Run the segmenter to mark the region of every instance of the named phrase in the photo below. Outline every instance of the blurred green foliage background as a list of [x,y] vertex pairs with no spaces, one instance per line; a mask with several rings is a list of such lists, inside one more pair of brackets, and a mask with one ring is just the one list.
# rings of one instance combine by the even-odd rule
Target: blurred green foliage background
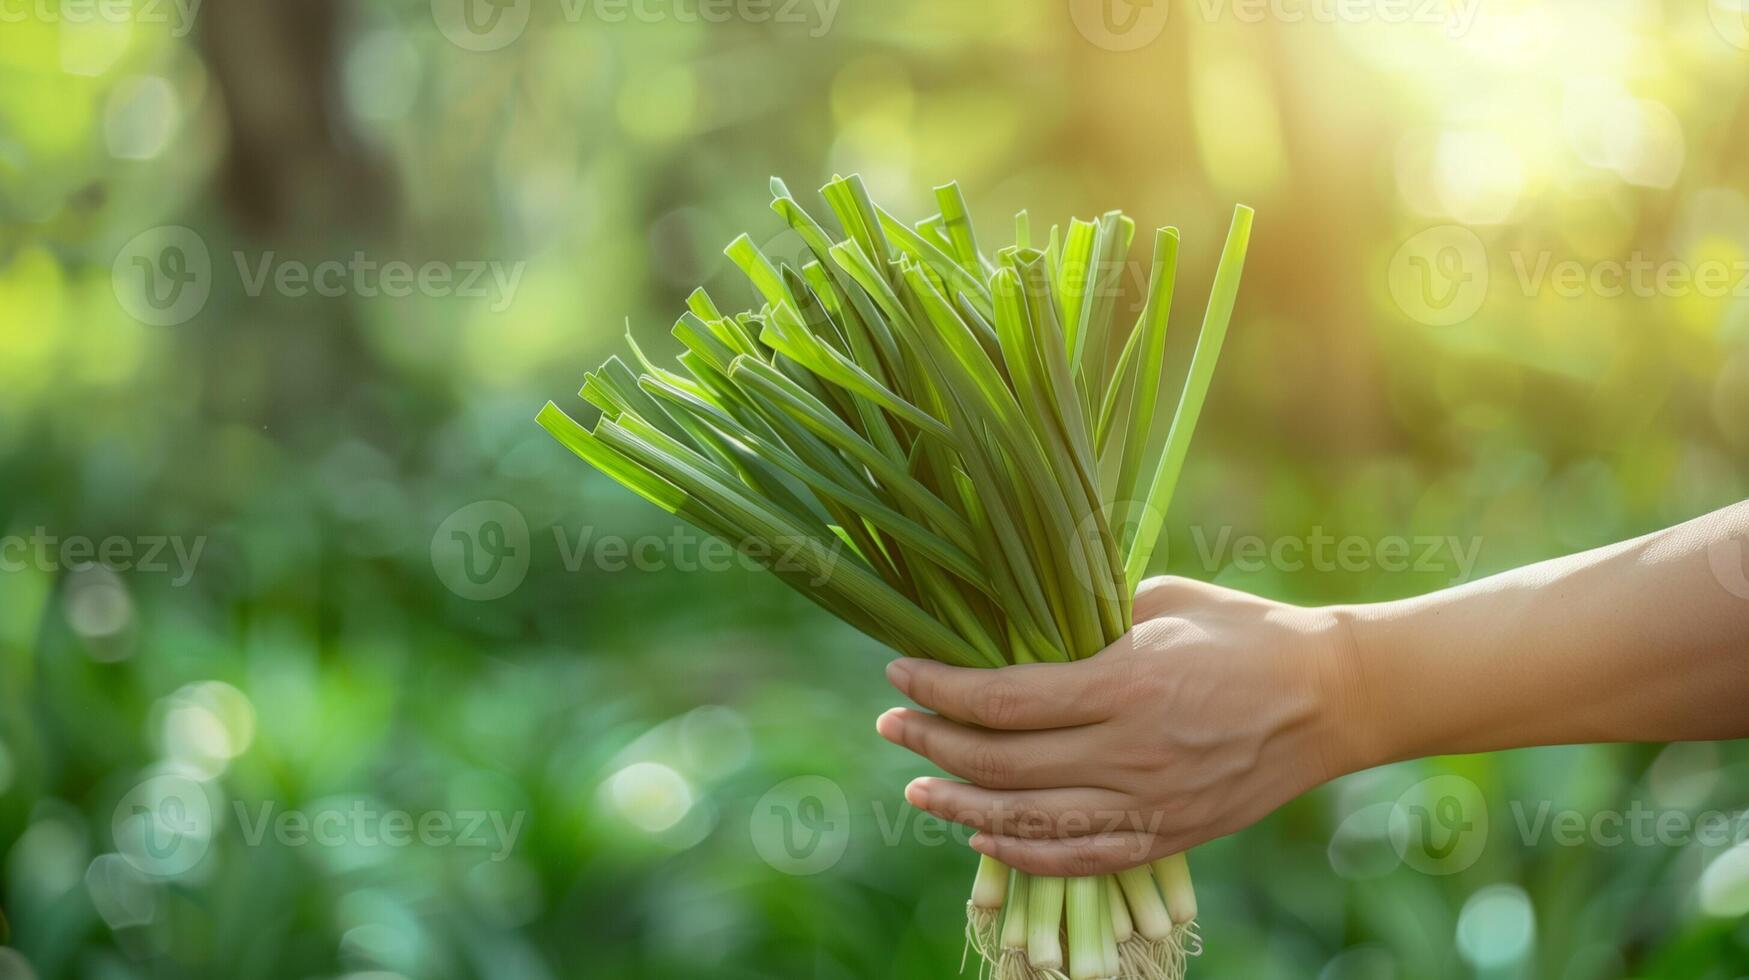
[[[875,737],[884,651],[582,466],[531,422],[631,332],[657,353],[692,286],[750,300],[719,250],[741,230],[784,251],[764,186],[773,173],[800,191],[855,170],[897,214],[922,218],[932,184],[961,180],[991,247],[1021,207],[1043,222],[1116,209],[1185,231],[1172,369],[1179,374],[1232,204],[1259,210],[1239,313],[1157,566],[1293,601],[1354,602],[1396,598],[1667,525],[1749,496],[1749,139],[1749,14],[1734,0],[1041,2],[610,0],[215,0],[194,10],[160,1],[0,0],[0,913],[0,978],[904,977],[952,975],[972,861],[950,832],[898,798],[923,765]],[[1699,842],[1566,845],[1524,828],[1540,811],[1695,813],[1749,808],[1749,751],[1732,744],[1563,748],[1406,764],[1347,778],[1194,855],[1208,947],[1193,976],[1258,978],[1725,978],[1749,975],[1749,850]],[[1464,822],[1487,833],[1463,867],[1432,866],[1402,820],[1423,779],[1448,776],[1475,800]],[[354,830],[317,843],[259,815],[393,813],[491,824],[408,845]],[[1364,542],[1351,560],[1247,560],[1236,541],[1309,542],[1321,535]],[[1729,271],[1724,289],[1674,279],[1613,289],[1609,262]],[[1396,538],[1449,544],[1395,563],[1381,545]],[[771,847],[787,831],[827,848],[821,861]],[[389,263],[432,274],[395,289]]]

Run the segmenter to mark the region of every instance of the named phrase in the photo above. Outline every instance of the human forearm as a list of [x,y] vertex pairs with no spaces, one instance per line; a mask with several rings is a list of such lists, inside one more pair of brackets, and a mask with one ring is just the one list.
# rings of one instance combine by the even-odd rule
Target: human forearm
[[972,844],[984,853],[1028,873],[1072,876],[1123,870],[1248,826],[1293,797],[1335,776],[1400,759],[1564,742],[1715,739],[1749,735],[1749,585],[1740,547],[1749,551],[1748,503],[1667,531],[1413,600],[1368,606],[1304,609],[1201,583],[1166,578],[1145,583],[1135,600],[1136,628],[1088,661],[976,671],[902,659],[889,670],[897,688],[933,714],[901,707],[880,717],[879,732],[968,781],[924,777],[907,788],[910,803],[981,831]]
[[1350,769],[1432,754],[1467,753],[1534,745],[1605,741],[1706,740],[1749,736],[1749,600],[1714,563],[1740,561],[1749,538],[1749,502],[1646,537],[1509,572],[1489,579],[1415,599],[1343,610],[1353,628],[1353,662],[1344,672],[1343,704],[1354,716],[1333,726]]

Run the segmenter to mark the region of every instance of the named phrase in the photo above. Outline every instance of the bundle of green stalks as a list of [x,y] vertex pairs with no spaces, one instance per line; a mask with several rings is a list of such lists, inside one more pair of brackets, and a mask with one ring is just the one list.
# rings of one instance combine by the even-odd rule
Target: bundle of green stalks
[[[1162,380],[1179,240],[1173,227],[1156,231],[1147,289],[1134,320],[1118,316],[1135,224],[1117,211],[1035,237],[1025,211],[1015,217],[1015,243],[988,255],[981,247],[956,184],[935,189],[940,213],[909,225],[876,205],[855,176],[834,179],[821,190],[839,230],[819,224],[775,178],[773,208],[808,248],[799,268],[770,260],[743,235],[725,249],[758,293],[758,310],[729,314],[701,288],[672,330],[685,349],[673,370],[652,363],[632,344],[637,369],[614,357],[587,378],[580,395],[602,413],[592,431],[549,402],[538,421],[573,452],[645,498],[752,555],[816,603],[903,654],[970,668],[1067,661],[1095,655],[1131,628],[1133,593],[1147,565],[1179,477],[1231,316],[1251,228],[1251,209],[1237,207],[1175,414],[1162,420]],[[1184,856],[1177,855],[1112,876],[1072,879],[1029,876],[982,857],[968,908],[967,942],[998,977],[1180,977],[1197,941],[1195,898]]]

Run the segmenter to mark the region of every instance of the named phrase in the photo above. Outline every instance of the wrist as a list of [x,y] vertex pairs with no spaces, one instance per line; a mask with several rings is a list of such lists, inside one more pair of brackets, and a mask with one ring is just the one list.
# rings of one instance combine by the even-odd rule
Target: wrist
[[1319,620],[1315,630],[1312,683],[1318,699],[1319,732],[1316,739],[1327,780],[1394,761],[1399,758],[1384,704],[1375,689],[1378,681],[1372,647],[1376,637],[1369,624],[1382,611],[1373,607],[1339,606],[1310,610]]

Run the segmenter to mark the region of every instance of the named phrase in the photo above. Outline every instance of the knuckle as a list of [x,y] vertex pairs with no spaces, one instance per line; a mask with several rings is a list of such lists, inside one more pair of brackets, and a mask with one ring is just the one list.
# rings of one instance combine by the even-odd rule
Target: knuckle
[[1013,764],[1004,752],[992,745],[980,744],[967,751],[966,760],[967,775],[974,783],[988,787],[1001,787],[1013,778]]
[[1162,740],[1148,740],[1128,759],[1136,770],[1146,773],[1153,773],[1172,768],[1177,761],[1173,749]]
[[1144,665],[1140,658],[1132,656],[1111,657],[1104,667],[1108,673],[1105,683],[1098,686],[1097,695],[1103,703],[1103,707],[1114,712],[1148,695],[1154,672],[1144,669]]
[[1198,597],[1203,587],[1201,583],[1184,577],[1167,575],[1147,579],[1138,587],[1134,602],[1146,609],[1146,615],[1150,618],[1171,610],[1189,605]]
[[926,758],[938,761],[934,748],[934,738],[927,724],[913,723],[905,726],[901,735],[901,741],[913,752]]
[[1012,681],[996,679],[984,684],[972,700],[973,720],[982,725],[993,728],[1005,728],[1019,721],[1023,705],[1023,697],[1017,686]]
[[937,699],[937,680],[932,664],[922,663],[912,668],[912,678],[910,684],[911,699],[922,706],[931,706]]
[[1175,575],[1161,575],[1146,579],[1138,587],[1137,598],[1161,599],[1183,594],[1191,587],[1191,580]]

